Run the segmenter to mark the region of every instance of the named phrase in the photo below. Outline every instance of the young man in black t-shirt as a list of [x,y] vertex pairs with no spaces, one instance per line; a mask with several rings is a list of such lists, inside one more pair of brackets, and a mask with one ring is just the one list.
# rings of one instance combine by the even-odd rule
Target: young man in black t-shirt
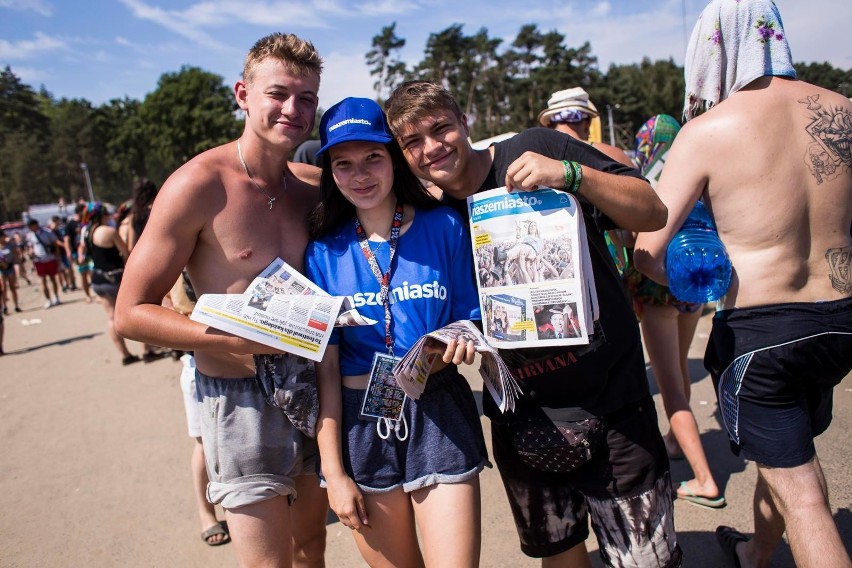
[[[647,380],[638,325],[601,233],[615,227],[635,231],[654,231],[665,225],[667,211],[650,186],[636,170],[613,161],[592,147],[556,131],[536,127],[483,150],[474,150],[469,143],[466,119],[449,92],[429,82],[407,82],[394,91],[386,105],[390,125],[414,174],[442,188],[445,201],[467,215],[464,199],[475,193],[504,185],[512,191],[529,191],[545,186],[573,192],[581,203],[590,245],[590,254],[601,314],[589,346],[501,350],[501,354],[525,392],[513,413],[502,414],[487,396],[484,400],[485,413],[492,419],[493,451],[512,509],[524,554],[548,559],[548,565],[590,566],[583,542],[588,536],[587,517],[590,513],[603,559],[609,566],[680,566],[681,552],[676,543],[669,466]],[[543,407],[559,409],[560,418],[574,420],[601,417],[606,425],[602,440],[593,450],[591,461],[568,473],[542,472],[523,463],[512,436],[513,427],[541,413]],[[575,162],[583,173],[579,185],[569,182],[572,176]]]

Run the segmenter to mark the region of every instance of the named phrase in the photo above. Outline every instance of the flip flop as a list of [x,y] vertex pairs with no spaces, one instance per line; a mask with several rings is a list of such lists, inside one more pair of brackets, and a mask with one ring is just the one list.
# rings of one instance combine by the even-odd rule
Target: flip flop
[[677,499],[681,499],[689,503],[699,506],[712,509],[718,509],[726,506],[726,501],[724,497],[712,498],[696,495],[687,485],[687,481],[681,481],[679,489],[685,493],[681,493],[677,491],[675,493]]
[[[203,541],[210,546],[219,546],[228,543],[231,539],[228,531],[226,522],[221,520],[203,532],[201,535]],[[208,540],[212,537],[217,535],[224,535],[223,539],[217,542]]]
[[730,527],[721,525],[716,528],[716,538],[727,559],[732,562],[735,568],[742,568],[736,552],[736,545],[740,542],[746,542],[750,539],[742,533]]

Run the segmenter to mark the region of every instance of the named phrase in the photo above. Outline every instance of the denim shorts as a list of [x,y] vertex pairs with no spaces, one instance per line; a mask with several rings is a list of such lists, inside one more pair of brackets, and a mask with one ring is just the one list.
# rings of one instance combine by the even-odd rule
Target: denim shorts
[[606,565],[632,567],[673,567],[681,565],[681,551],[676,542],[673,514],[673,497],[667,457],[658,426],[656,410],[652,399],[648,397],[604,417],[607,432],[604,441],[593,449],[591,461],[568,473],[548,473],[531,468],[524,463],[513,446],[507,425],[492,422],[492,446],[496,463],[505,487],[520,539],[522,552],[531,557],[549,557],[566,551],[588,538],[588,520],[590,516],[599,543],[600,553]]
[[[388,492],[400,487],[407,493],[438,484],[459,483],[475,477],[488,463],[486,447],[474,398],[466,379],[460,375],[455,367],[451,366],[428,377],[426,389],[419,400],[406,399],[403,415],[405,423],[396,432],[392,427],[388,439],[382,439],[377,432],[378,420],[362,418],[360,412],[365,390],[342,387],[343,416],[342,421],[342,452],[344,469],[364,493],[379,493]],[[407,424],[408,437],[401,441],[398,437],[404,437]]]
[[196,393],[201,406],[200,427],[208,475],[207,498],[212,503],[220,503],[226,510],[260,502],[278,496],[287,496],[291,502],[296,496],[294,477],[316,473],[318,450],[315,440],[307,437],[294,426],[282,410],[266,402],[256,378],[209,378],[196,369]]
[[110,298],[115,299],[117,297],[119,286],[115,284],[106,283],[102,284],[91,284],[91,289],[97,296],[106,298]]

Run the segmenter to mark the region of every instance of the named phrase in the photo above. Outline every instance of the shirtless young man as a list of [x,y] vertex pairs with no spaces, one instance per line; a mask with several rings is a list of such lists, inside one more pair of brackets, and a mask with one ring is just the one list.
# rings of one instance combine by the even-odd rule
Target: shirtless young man
[[293,35],[276,33],[260,39],[246,57],[242,80],[235,83],[235,98],[246,117],[244,131],[239,140],[208,150],[179,168],[164,184],[154,204],[147,226],[126,268],[116,311],[116,325],[120,334],[138,341],[196,353],[197,385],[202,412],[202,437],[211,481],[207,490],[208,499],[223,506],[240,566],[323,566],[327,499],[315,476],[316,442],[301,435],[280,410],[264,402],[256,380],[252,354],[269,352],[269,348],[199,324],[159,304],[186,265],[196,293],[243,293],[253,278],[277,256],[301,271],[308,238],[307,217],[318,198],[319,170],[309,165],[287,163],[287,155],[311,133],[314,122],[322,61],[312,45]]
[[754,513],[754,535],[751,539],[730,527],[718,527],[716,536],[735,566],[766,566],[785,529],[797,567],[850,567],[850,560],[832,518],[825,480],[812,439],[826,429],[831,421],[832,390],[852,368],[852,253],[852,160],[849,142],[852,137],[852,104],[839,94],[796,80],[778,10],[770,0],[715,0],[707,6],[694,30],[686,59],[686,118],[691,120],[702,104],[712,108],[685,125],[673,144],[657,191],[670,210],[666,228],[639,236],[634,257],[638,269],[665,284],[665,248],[699,197],[704,197],[735,268],[731,286],[714,320],[705,360],[717,390],[722,417],[735,453],[758,463]]

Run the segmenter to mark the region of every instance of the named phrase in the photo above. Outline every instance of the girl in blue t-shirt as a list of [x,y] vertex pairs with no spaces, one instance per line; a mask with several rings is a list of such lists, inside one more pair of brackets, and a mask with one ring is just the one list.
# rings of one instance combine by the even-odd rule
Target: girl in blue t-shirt
[[[328,109],[321,120],[322,204],[315,212],[313,227],[315,239],[308,247],[305,266],[309,277],[332,295],[348,296],[361,314],[376,321],[376,325],[339,328],[333,336],[322,362],[317,367],[320,402],[318,433],[322,473],[332,509],[352,532],[362,556],[372,566],[478,566],[480,553],[480,499],[479,474],[488,460],[476,405],[470,387],[454,365],[473,362],[473,345],[460,340],[441,350],[419,400],[406,399],[390,374],[395,357],[401,356],[424,334],[461,319],[480,319],[468,237],[464,223],[454,211],[440,206],[408,168],[401,151],[391,135],[381,108],[369,99],[348,98]],[[415,526],[419,529],[425,549],[421,552]]]

